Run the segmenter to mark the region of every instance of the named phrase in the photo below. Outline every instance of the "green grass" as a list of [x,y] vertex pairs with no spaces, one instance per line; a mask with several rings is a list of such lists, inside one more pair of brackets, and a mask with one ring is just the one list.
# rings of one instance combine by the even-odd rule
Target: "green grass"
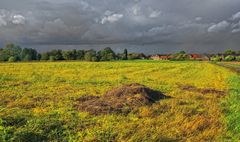
[[231,138],[231,140],[238,141],[240,140],[240,103],[240,77],[238,76],[231,76],[228,81],[230,88],[228,97],[223,101],[223,106],[226,117],[227,126],[229,133],[227,133],[227,136]]

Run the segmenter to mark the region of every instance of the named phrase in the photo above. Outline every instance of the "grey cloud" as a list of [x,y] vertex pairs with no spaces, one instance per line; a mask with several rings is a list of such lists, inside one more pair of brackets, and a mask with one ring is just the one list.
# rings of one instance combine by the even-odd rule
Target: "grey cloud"
[[25,17],[21,15],[17,14],[18,15],[14,15],[12,18],[12,23],[15,24],[25,24]]
[[[104,16],[101,20],[101,24],[103,24],[108,23],[106,22],[113,23],[119,21],[123,16],[123,14],[116,14],[118,13],[114,14],[112,14],[106,13],[109,14],[109,15]],[[108,10],[107,12],[109,12]]]
[[232,33],[236,33],[240,32],[240,28],[236,29],[234,29],[233,28]]
[[238,23],[240,7],[240,0],[196,0],[192,1],[186,0],[177,1],[167,0],[102,0],[103,1],[95,0],[25,0],[20,2],[16,0],[0,0],[0,32],[0,43],[5,43],[11,41],[26,45],[38,45],[37,47],[41,48],[41,45],[73,45],[80,46],[84,44],[127,44],[144,45],[159,46],[159,44],[169,46],[173,45],[174,47],[188,45],[188,50],[191,50],[190,46],[199,47],[199,51],[202,51],[201,46],[206,51],[212,47],[222,47],[218,50],[225,48],[217,45],[222,45],[226,44],[233,48],[237,48],[239,44],[239,31],[240,27]]
[[232,18],[233,20],[240,19],[240,12],[238,12],[232,16]]
[[0,26],[6,26],[7,24],[7,22],[5,21],[3,16],[0,16]]
[[196,17],[195,20],[197,21],[201,21],[202,19],[202,17]]
[[161,11],[154,11],[148,16],[151,18],[156,18],[160,16],[161,15]]
[[214,24],[208,28],[208,32],[218,32],[225,31],[230,25],[231,24],[226,21],[222,21],[216,24]]

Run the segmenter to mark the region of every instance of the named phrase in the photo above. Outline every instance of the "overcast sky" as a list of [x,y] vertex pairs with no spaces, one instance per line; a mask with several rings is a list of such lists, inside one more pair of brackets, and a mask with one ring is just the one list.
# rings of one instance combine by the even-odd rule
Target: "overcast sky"
[[55,48],[64,49],[71,49],[75,48],[82,49],[100,49],[106,46],[110,46],[117,51],[121,52],[123,48],[129,48],[129,50],[137,52],[155,53],[157,52],[162,53],[175,52],[181,50],[185,50],[189,52],[197,52],[201,53],[208,52],[218,52],[227,49],[240,50],[240,0],[20,0],[0,0],[0,47],[9,42],[13,42],[28,47],[34,47],[40,51],[44,51]]

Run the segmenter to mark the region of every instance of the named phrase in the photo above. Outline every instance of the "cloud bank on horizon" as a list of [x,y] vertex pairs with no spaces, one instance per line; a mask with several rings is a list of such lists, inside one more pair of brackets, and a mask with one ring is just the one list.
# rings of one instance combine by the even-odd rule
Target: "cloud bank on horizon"
[[240,49],[240,0],[183,0],[179,1],[173,0],[103,0],[28,0],[21,1],[15,0],[0,0],[0,45],[9,42],[14,42],[27,45],[71,45],[94,44],[130,44],[159,45],[168,47],[170,45],[177,47],[178,46],[191,48],[191,46],[196,46],[199,51],[203,50],[206,51],[212,47],[219,48],[214,50],[221,50],[229,48],[236,49]]

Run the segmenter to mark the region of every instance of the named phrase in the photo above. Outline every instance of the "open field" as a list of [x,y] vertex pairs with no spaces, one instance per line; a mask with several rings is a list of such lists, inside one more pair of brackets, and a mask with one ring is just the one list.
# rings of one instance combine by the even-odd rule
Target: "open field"
[[[0,141],[91,141],[147,141],[151,142],[156,141],[237,141],[240,137],[240,115],[236,113],[240,111],[239,94],[240,79],[238,75],[230,70],[207,62],[168,62],[146,61],[129,61],[125,62],[102,62],[98,63],[90,62],[59,62],[27,63],[5,63],[0,64]],[[76,108],[79,102],[78,99],[82,96],[94,95],[95,96],[102,96],[105,92],[123,84],[128,84],[131,83],[139,83],[158,91],[172,98],[160,100],[152,105],[141,106],[128,114],[110,114],[92,115],[87,112],[81,111]]]

